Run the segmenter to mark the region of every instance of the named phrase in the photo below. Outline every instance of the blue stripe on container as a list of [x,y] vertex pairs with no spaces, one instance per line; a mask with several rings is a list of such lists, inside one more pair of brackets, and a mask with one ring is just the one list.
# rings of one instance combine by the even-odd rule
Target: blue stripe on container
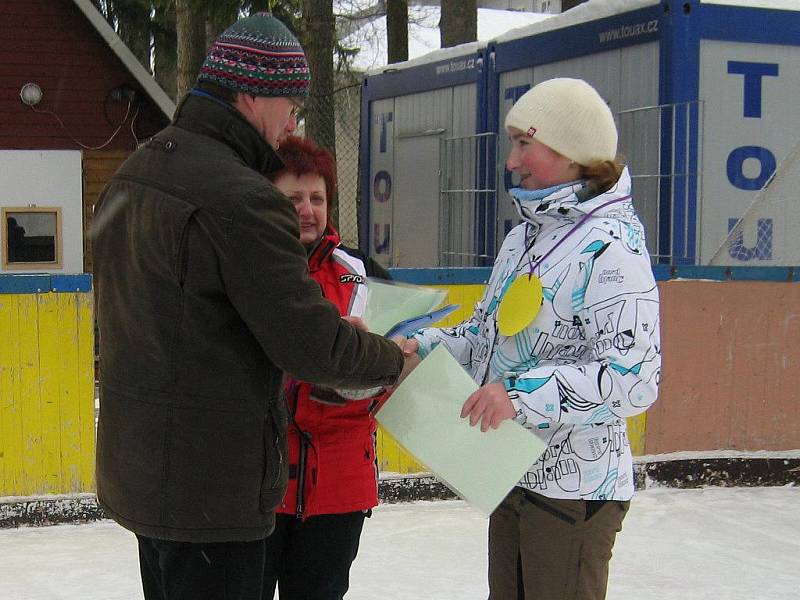
[[485,284],[488,280],[492,269],[484,267],[466,267],[464,268],[390,268],[389,272],[394,280],[406,283],[421,285],[434,285]]
[[[649,7],[540,33],[532,36],[496,43],[496,58],[495,69],[499,73],[560,61],[590,54],[608,51],[658,40],[665,16],[663,8],[659,5]],[[623,27],[636,28],[637,26],[645,28],[641,33],[634,35],[623,35]],[[621,34],[617,37],[601,40],[601,36],[616,30]]]
[[758,43],[772,45],[800,45],[800,12],[770,8],[742,7],[707,4],[703,3],[699,7],[701,38],[706,39],[744,43]]
[[385,67],[381,73],[365,77],[362,95],[369,101],[428,91],[479,82],[481,75],[480,71],[483,58],[483,49],[475,49],[469,52],[438,61],[406,68]]
[[[696,280],[800,282],[800,266],[744,266],[740,267],[677,265],[653,265],[653,271],[656,281],[679,279]],[[2,274],[0,278],[0,294],[11,294],[89,292],[93,290],[92,274],[59,275],[39,274],[13,275]],[[491,274],[491,267],[465,267],[463,268],[390,268],[389,272],[395,281],[419,285],[463,285],[486,284]]]
[[[676,265],[653,265],[653,271],[656,281],[664,281],[677,279],[698,280],[796,282],[800,281],[800,266],[762,267],[747,266],[742,267]],[[392,268],[388,270],[395,280],[418,285],[452,285],[485,284],[488,280],[491,272],[491,268],[466,268]]]

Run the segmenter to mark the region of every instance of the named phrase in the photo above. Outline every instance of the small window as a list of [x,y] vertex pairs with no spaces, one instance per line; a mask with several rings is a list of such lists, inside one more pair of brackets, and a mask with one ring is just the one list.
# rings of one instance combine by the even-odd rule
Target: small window
[[62,268],[61,207],[5,207],[1,209],[2,219],[2,247],[0,251],[3,269],[33,269]]

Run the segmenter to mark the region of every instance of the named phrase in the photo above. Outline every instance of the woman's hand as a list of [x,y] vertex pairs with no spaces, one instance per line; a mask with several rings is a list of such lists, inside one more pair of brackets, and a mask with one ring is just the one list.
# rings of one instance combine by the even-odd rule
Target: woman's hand
[[502,421],[516,417],[516,412],[502,383],[492,383],[481,387],[469,397],[463,406],[460,417],[465,418],[469,416],[471,426],[475,426],[481,419],[481,431],[486,432],[491,427],[496,430]]
[[408,339],[401,335],[398,335],[391,338],[401,349],[406,357],[418,353],[419,343],[414,339]]

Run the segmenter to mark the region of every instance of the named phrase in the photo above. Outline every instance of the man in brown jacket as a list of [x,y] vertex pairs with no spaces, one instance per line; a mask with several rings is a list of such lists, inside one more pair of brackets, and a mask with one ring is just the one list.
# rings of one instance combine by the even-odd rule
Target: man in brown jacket
[[396,384],[405,360],[395,343],[357,329],[341,319],[309,274],[294,207],[261,174],[282,167],[274,149],[295,128],[297,103],[307,92],[310,77],[302,47],[281,22],[266,13],[243,19],[221,34],[205,59],[197,86],[180,105],[173,123],[133,154],[110,181],[97,206],[93,236],[96,291],[101,350],[101,404],[98,435],[97,472],[98,499],[110,517],[137,535],[145,599],[193,599],[260,600],[265,540],[274,527],[273,509],[282,499],[287,481],[286,412],[281,394],[283,374],[330,387],[371,387]]

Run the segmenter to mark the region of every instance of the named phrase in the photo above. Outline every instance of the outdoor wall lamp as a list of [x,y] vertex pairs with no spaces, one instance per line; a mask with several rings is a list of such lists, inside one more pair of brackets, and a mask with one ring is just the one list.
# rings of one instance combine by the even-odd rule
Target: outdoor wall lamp
[[42,89],[37,83],[30,82],[23,85],[20,91],[20,97],[23,103],[32,107],[37,105],[41,102],[43,95]]

